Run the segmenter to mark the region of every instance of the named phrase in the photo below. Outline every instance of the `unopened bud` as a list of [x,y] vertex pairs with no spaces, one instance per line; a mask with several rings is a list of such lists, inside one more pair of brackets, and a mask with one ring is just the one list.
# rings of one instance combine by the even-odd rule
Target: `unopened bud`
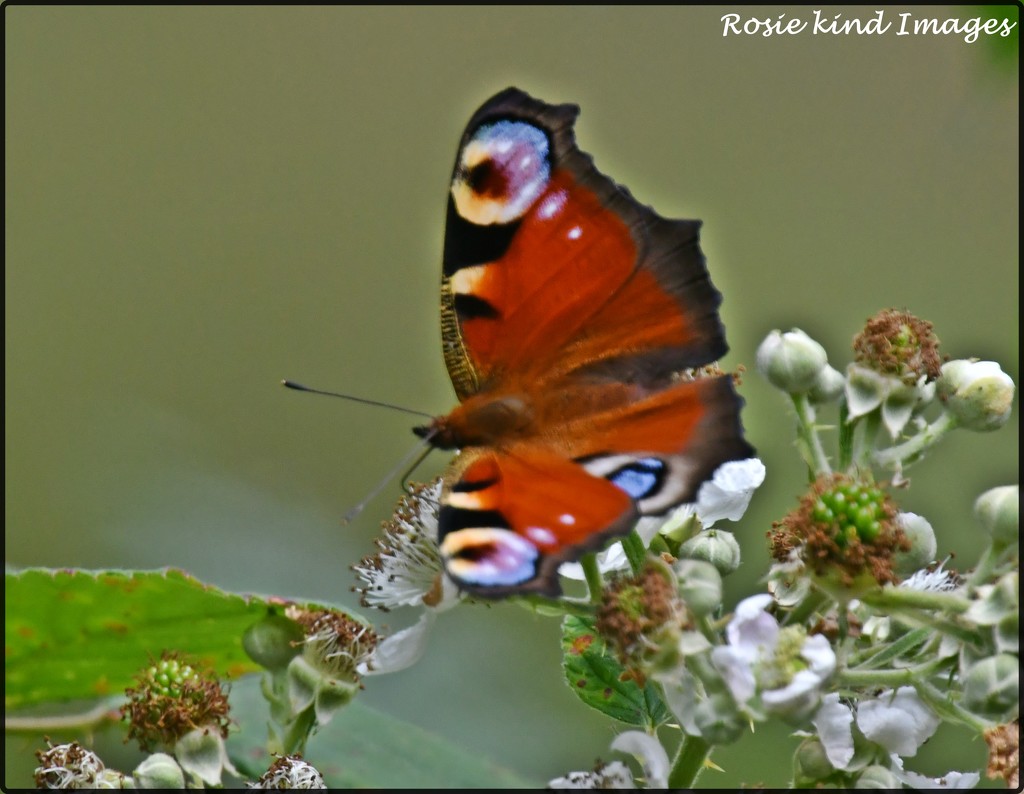
[[963,703],[969,709],[987,717],[1000,718],[1019,705],[1019,668],[1017,658],[1010,654],[1002,653],[997,655],[983,659],[971,667],[964,680],[964,694]]
[[1002,545],[1008,545],[1019,541],[1019,485],[995,487],[983,493],[976,501],[974,507],[975,514],[989,532],[996,543]]
[[996,430],[1005,424],[1010,415],[1015,389],[1012,379],[1002,371],[998,363],[989,361],[955,360],[943,364],[937,384],[937,394],[962,427],[979,432]]
[[827,353],[821,345],[798,328],[784,333],[777,330],[772,331],[759,346],[756,355],[756,364],[758,371],[768,379],[770,383],[783,391],[794,394],[807,392],[814,386],[819,375],[827,365]]
[[733,572],[739,567],[741,560],[741,553],[739,545],[732,533],[715,529],[710,529],[701,532],[683,544],[680,548],[678,557],[682,558],[705,561],[713,565],[723,576]]

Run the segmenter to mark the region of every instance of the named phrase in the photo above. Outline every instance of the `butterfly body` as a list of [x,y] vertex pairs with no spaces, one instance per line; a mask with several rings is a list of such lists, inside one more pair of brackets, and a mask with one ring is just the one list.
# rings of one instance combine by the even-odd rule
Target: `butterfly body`
[[446,365],[461,404],[418,432],[438,448],[460,450],[445,477],[439,520],[440,546],[448,573],[464,590],[491,597],[530,592],[558,594],[557,566],[628,531],[640,515],[657,514],[695,498],[697,489],[721,463],[753,454],[741,435],[738,399],[728,375],[708,375],[705,369],[727,351],[717,310],[721,298],[709,281],[698,242],[699,221],[665,220],[599,172],[575,144],[572,129],[578,108],[546,104],[510,88],[484,104],[468,123],[454,168],[448,206],[442,281],[442,333]]

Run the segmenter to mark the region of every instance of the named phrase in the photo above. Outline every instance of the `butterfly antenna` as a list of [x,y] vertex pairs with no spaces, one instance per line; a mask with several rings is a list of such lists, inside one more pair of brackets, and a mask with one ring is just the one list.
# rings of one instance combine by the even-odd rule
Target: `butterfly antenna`
[[341,398],[351,401],[382,407],[401,412],[421,417],[433,418],[432,414],[427,413],[388,403],[350,395],[317,389],[306,386],[290,380],[282,380],[282,385],[293,390]]
[[[342,525],[347,524],[357,517],[376,496],[405,469],[405,473],[402,476],[403,481],[431,451],[430,442],[435,433],[430,431],[418,442],[414,446],[378,483],[361,501],[345,513],[341,520]],[[412,458],[417,458],[411,467],[405,468]]]

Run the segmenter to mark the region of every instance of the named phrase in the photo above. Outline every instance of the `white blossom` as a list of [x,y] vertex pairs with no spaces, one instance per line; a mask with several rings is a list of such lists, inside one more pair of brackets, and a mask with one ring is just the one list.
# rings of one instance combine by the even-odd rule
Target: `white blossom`
[[740,602],[726,630],[727,645],[712,649],[712,661],[721,673],[736,702],[742,706],[749,705],[759,691],[761,704],[769,712],[785,716],[798,716],[811,710],[818,702],[821,686],[835,669],[836,657],[826,638],[821,635],[807,636],[801,627],[780,628],[775,618],[764,610],[773,601],[769,594],[759,594]]

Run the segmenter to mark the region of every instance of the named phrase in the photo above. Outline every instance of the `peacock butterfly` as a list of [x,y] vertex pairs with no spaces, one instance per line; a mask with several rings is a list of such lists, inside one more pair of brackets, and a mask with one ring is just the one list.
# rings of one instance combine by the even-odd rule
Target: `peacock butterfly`
[[723,463],[752,456],[752,447],[744,441],[732,378],[708,367],[728,350],[717,311],[722,298],[710,282],[698,241],[699,221],[665,219],[595,169],[591,158],[576,147],[573,129],[578,106],[549,105],[511,87],[490,98],[471,118],[460,141],[448,197],[441,289],[441,319],[444,361],[461,404],[416,432],[437,448],[459,450],[444,478],[438,517],[440,549],[448,575],[464,590],[480,596],[499,597],[522,593],[560,594],[557,566],[630,531],[640,516],[660,514],[677,505],[694,501],[700,485]]

